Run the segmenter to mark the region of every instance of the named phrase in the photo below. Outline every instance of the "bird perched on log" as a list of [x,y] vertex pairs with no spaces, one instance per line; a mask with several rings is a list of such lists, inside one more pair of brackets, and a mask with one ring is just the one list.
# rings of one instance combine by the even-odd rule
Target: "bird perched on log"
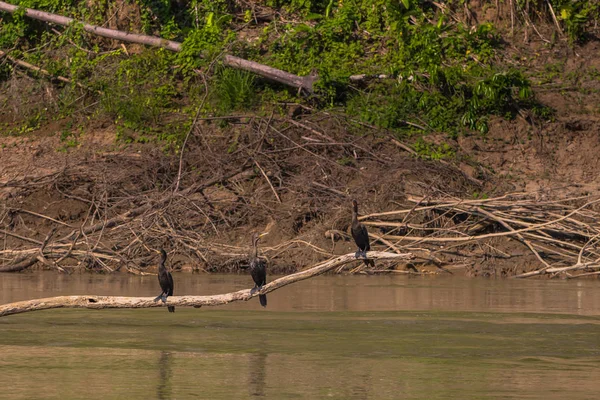
[[[158,278],[160,286],[162,290],[161,294],[154,299],[155,302],[160,299],[166,304],[168,296],[172,296],[174,287],[173,280],[171,273],[167,269],[165,264],[167,256],[166,250],[162,249],[160,251],[161,257],[158,272]],[[175,312],[175,306],[168,306],[168,312]]]
[[[261,237],[266,235],[268,232],[260,234],[255,232],[252,237],[252,251],[250,255],[249,264],[250,268],[250,273],[255,283],[255,287],[251,290],[251,294],[255,293],[258,289],[258,292],[266,282],[266,262],[258,257],[258,243]],[[260,294],[259,299],[261,306],[266,307],[267,303],[267,299],[266,295]]]
[[358,205],[357,201],[353,199],[352,202],[352,216],[351,233],[354,240],[358,248],[357,252],[355,254],[355,258],[363,257],[365,265],[374,267],[375,265],[374,261],[368,259],[366,253],[370,250],[370,246],[368,233],[366,228],[363,224],[358,221]]

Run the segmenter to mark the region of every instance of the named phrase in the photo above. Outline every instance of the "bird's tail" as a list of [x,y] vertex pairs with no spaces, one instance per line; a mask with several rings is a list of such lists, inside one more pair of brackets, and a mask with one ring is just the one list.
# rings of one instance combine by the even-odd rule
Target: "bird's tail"
[[175,312],[175,306],[168,306],[168,311],[172,313],[173,312]]
[[370,259],[364,259],[363,261],[366,266],[369,267],[375,267],[375,263],[374,260]]
[[261,306],[266,307],[267,305],[267,296],[265,295],[259,295],[259,299]]

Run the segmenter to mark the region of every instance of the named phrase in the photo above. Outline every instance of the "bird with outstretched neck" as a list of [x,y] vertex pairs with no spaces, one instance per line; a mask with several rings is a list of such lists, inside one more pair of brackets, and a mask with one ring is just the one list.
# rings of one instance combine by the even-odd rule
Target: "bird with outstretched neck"
[[[252,237],[252,251],[250,257],[249,264],[250,268],[250,273],[252,277],[255,284],[254,288],[251,291],[252,294],[256,292],[261,290],[262,286],[266,284],[266,262],[258,257],[258,243],[261,237],[267,234],[269,232],[260,234],[254,233]],[[260,294],[259,299],[261,306],[266,307],[267,303],[267,298],[265,294]]]
[[[166,262],[167,254],[165,250],[161,248],[160,253],[161,257],[158,272],[158,278],[160,286],[162,290],[161,294],[154,299],[155,302],[159,300],[166,304],[168,296],[172,296],[174,287],[173,280],[171,273],[167,269],[165,263]],[[168,312],[175,312],[175,306],[168,306]]]
[[375,265],[374,261],[367,258],[367,253],[370,249],[369,236],[366,228],[363,224],[358,221],[358,204],[356,200],[352,200],[352,216],[351,233],[354,240],[358,248],[357,252],[355,254],[355,258],[363,257],[365,265],[374,267]]

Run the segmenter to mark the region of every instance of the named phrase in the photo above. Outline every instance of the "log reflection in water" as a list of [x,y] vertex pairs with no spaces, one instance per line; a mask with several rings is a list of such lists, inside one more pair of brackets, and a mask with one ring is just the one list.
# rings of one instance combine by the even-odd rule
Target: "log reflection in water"
[[249,376],[248,374],[249,381],[248,385],[249,395],[252,397],[265,397],[266,375],[267,353],[260,349],[259,352],[250,354],[249,357]]
[[171,369],[172,357],[171,352],[161,351],[160,356],[158,363],[159,375],[159,379],[157,389],[157,399],[162,400],[167,400],[171,399],[171,384],[170,384],[172,373]]

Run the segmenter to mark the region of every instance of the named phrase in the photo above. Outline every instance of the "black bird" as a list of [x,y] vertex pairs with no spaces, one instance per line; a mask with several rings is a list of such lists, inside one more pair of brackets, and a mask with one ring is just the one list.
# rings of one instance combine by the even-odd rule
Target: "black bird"
[[[173,295],[173,291],[174,287],[172,275],[167,269],[165,265],[167,254],[165,250],[161,248],[160,252],[161,256],[158,272],[158,278],[160,286],[162,290],[161,294],[154,299],[155,302],[159,300],[166,304],[167,297]],[[168,312],[175,312],[175,306],[168,306]]]
[[374,261],[367,258],[366,252],[370,250],[370,246],[368,233],[366,228],[363,224],[358,221],[358,204],[356,200],[352,200],[352,218],[351,233],[354,240],[358,248],[357,252],[355,254],[356,259],[363,256],[365,265],[374,267],[375,265]]
[[[251,290],[251,294],[252,294],[261,289],[266,283],[266,266],[265,261],[258,257],[258,249],[257,247],[259,239],[268,233],[263,233],[259,235],[258,233],[254,233],[252,239],[252,244],[253,248],[251,253],[249,262],[250,268],[250,273],[255,283],[255,287]],[[266,295],[260,294],[259,299],[261,306],[266,307],[267,303],[267,299]]]

